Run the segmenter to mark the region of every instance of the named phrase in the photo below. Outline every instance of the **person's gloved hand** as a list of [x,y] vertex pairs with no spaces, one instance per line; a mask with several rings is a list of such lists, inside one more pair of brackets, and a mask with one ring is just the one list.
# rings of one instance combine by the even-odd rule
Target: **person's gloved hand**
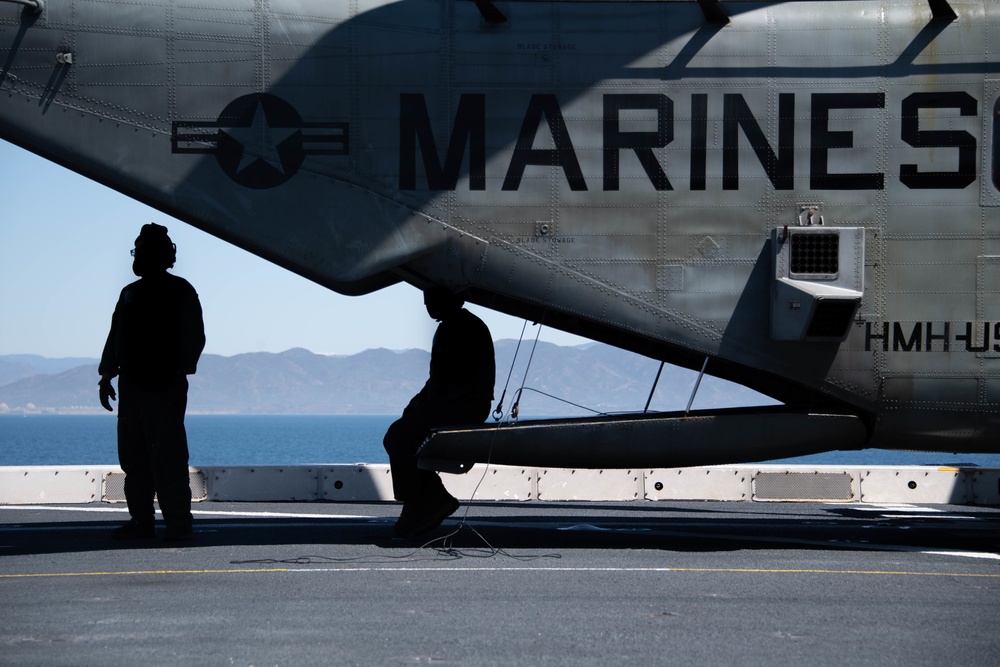
[[107,411],[114,411],[110,404],[109,400],[116,400],[116,392],[111,382],[111,378],[102,378],[99,384],[99,395],[101,404]]

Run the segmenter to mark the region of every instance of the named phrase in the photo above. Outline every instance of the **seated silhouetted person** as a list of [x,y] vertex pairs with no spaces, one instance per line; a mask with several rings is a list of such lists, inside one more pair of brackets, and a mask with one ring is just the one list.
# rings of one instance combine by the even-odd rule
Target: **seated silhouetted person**
[[119,461],[125,476],[124,490],[131,520],[111,533],[115,539],[141,539],[154,537],[154,493],[157,497],[166,527],[165,540],[188,540],[192,535],[191,494],[189,483],[188,448],[184,423],[188,386],[187,375],[194,374],[205,340],[201,306],[196,291],[187,281],[166,271],[175,264],[176,249],[163,226],[151,223],[143,226],[134,244],[133,272],[141,278],[121,290],[99,368],[102,378],[99,385],[101,405],[111,412],[109,400],[117,398],[111,380],[117,375],[120,397],[117,426]]
[[389,427],[383,443],[389,456],[395,499],[403,502],[402,512],[394,527],[394,534],[401,537],[417,536],[432,530],[460,507],[458,501],[447,492],[436,472],[418,469],[416,453],[431,429],[452,425],[481,423],[489,416],[495,378],[495,362],[492,338],[487,326],[477,317],[463,308],[464,299],[436,286],[424,293],[424,302],[429,315],[440,322],[432,343],[429,378],[420,392],[412,398],[400,418]]

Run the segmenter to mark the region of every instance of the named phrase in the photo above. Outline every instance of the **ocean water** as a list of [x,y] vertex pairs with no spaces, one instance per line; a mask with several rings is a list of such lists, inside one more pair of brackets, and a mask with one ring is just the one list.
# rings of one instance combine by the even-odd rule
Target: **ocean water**
[[[388,459],[382,446],[383,434],[398,415],[366,416],[187,415],[185,422],[188,434],[191,466],[243,465],[281,465],[367,463],[387,463]],[[53,465],[100,465],[117,463],[115,415],[0,415],[0,466]],[[1000,454],[914,452],[868,449],[859,451],[837,451],[779,460],[774,462],[825,465],[972,465],[987,468],[1000,468]]]
[[[187,415],[185,421],[189,444],[190,464],[194,466],[243,465],[287,465],[333,463],[387,463],[388,459],[382,446],[382,439],[387,428],[398,416],[280,416],[258,415]],[[116,416],[110,415],[0,415],[0,466],[41,465],[92,465],[117,463]]]

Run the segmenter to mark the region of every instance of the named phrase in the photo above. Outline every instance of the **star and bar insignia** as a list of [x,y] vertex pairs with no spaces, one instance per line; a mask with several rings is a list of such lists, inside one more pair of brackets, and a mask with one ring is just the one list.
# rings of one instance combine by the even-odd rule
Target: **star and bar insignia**
[[345,122],[305,122],[291,104],[279,97],[264,92],[239,97],[227,105],[215,122],[199,122],[177,121],[172,123],[171,152],[177,154],[214,154],[221,168],[233,181],[248,188],[263,189],[275,187],[287,181],[297,173],[307,155],[347,155],[349,151],[349,124]]

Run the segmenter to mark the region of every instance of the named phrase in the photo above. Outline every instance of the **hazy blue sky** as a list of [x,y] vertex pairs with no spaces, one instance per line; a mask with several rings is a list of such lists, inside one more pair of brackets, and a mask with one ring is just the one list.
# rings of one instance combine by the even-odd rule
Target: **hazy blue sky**
[[[203,306],[208,341],[205,352],[228,356],[253,351],[280,352],[297,346],[322,354],[349,354],[373,347],[428,349],[435,325],[423,309],[421,292],[402,284],[362,297],[344,297],[10,144],[0,140],[0,354],[38,354],[49,357],[100,357],[119,290],[134,279],[129,252],[142,224],[153,221],[166,226],[179,251],[173,272],[188,279],[197,289]],[[520,337],[523,321],[475,307],[469,307],[486,321],[496,339]],[[586,340],[544,328],[540,338],[561,344],[579,344]],[[529,324],[526,336],[533,340],[536,329]]]

